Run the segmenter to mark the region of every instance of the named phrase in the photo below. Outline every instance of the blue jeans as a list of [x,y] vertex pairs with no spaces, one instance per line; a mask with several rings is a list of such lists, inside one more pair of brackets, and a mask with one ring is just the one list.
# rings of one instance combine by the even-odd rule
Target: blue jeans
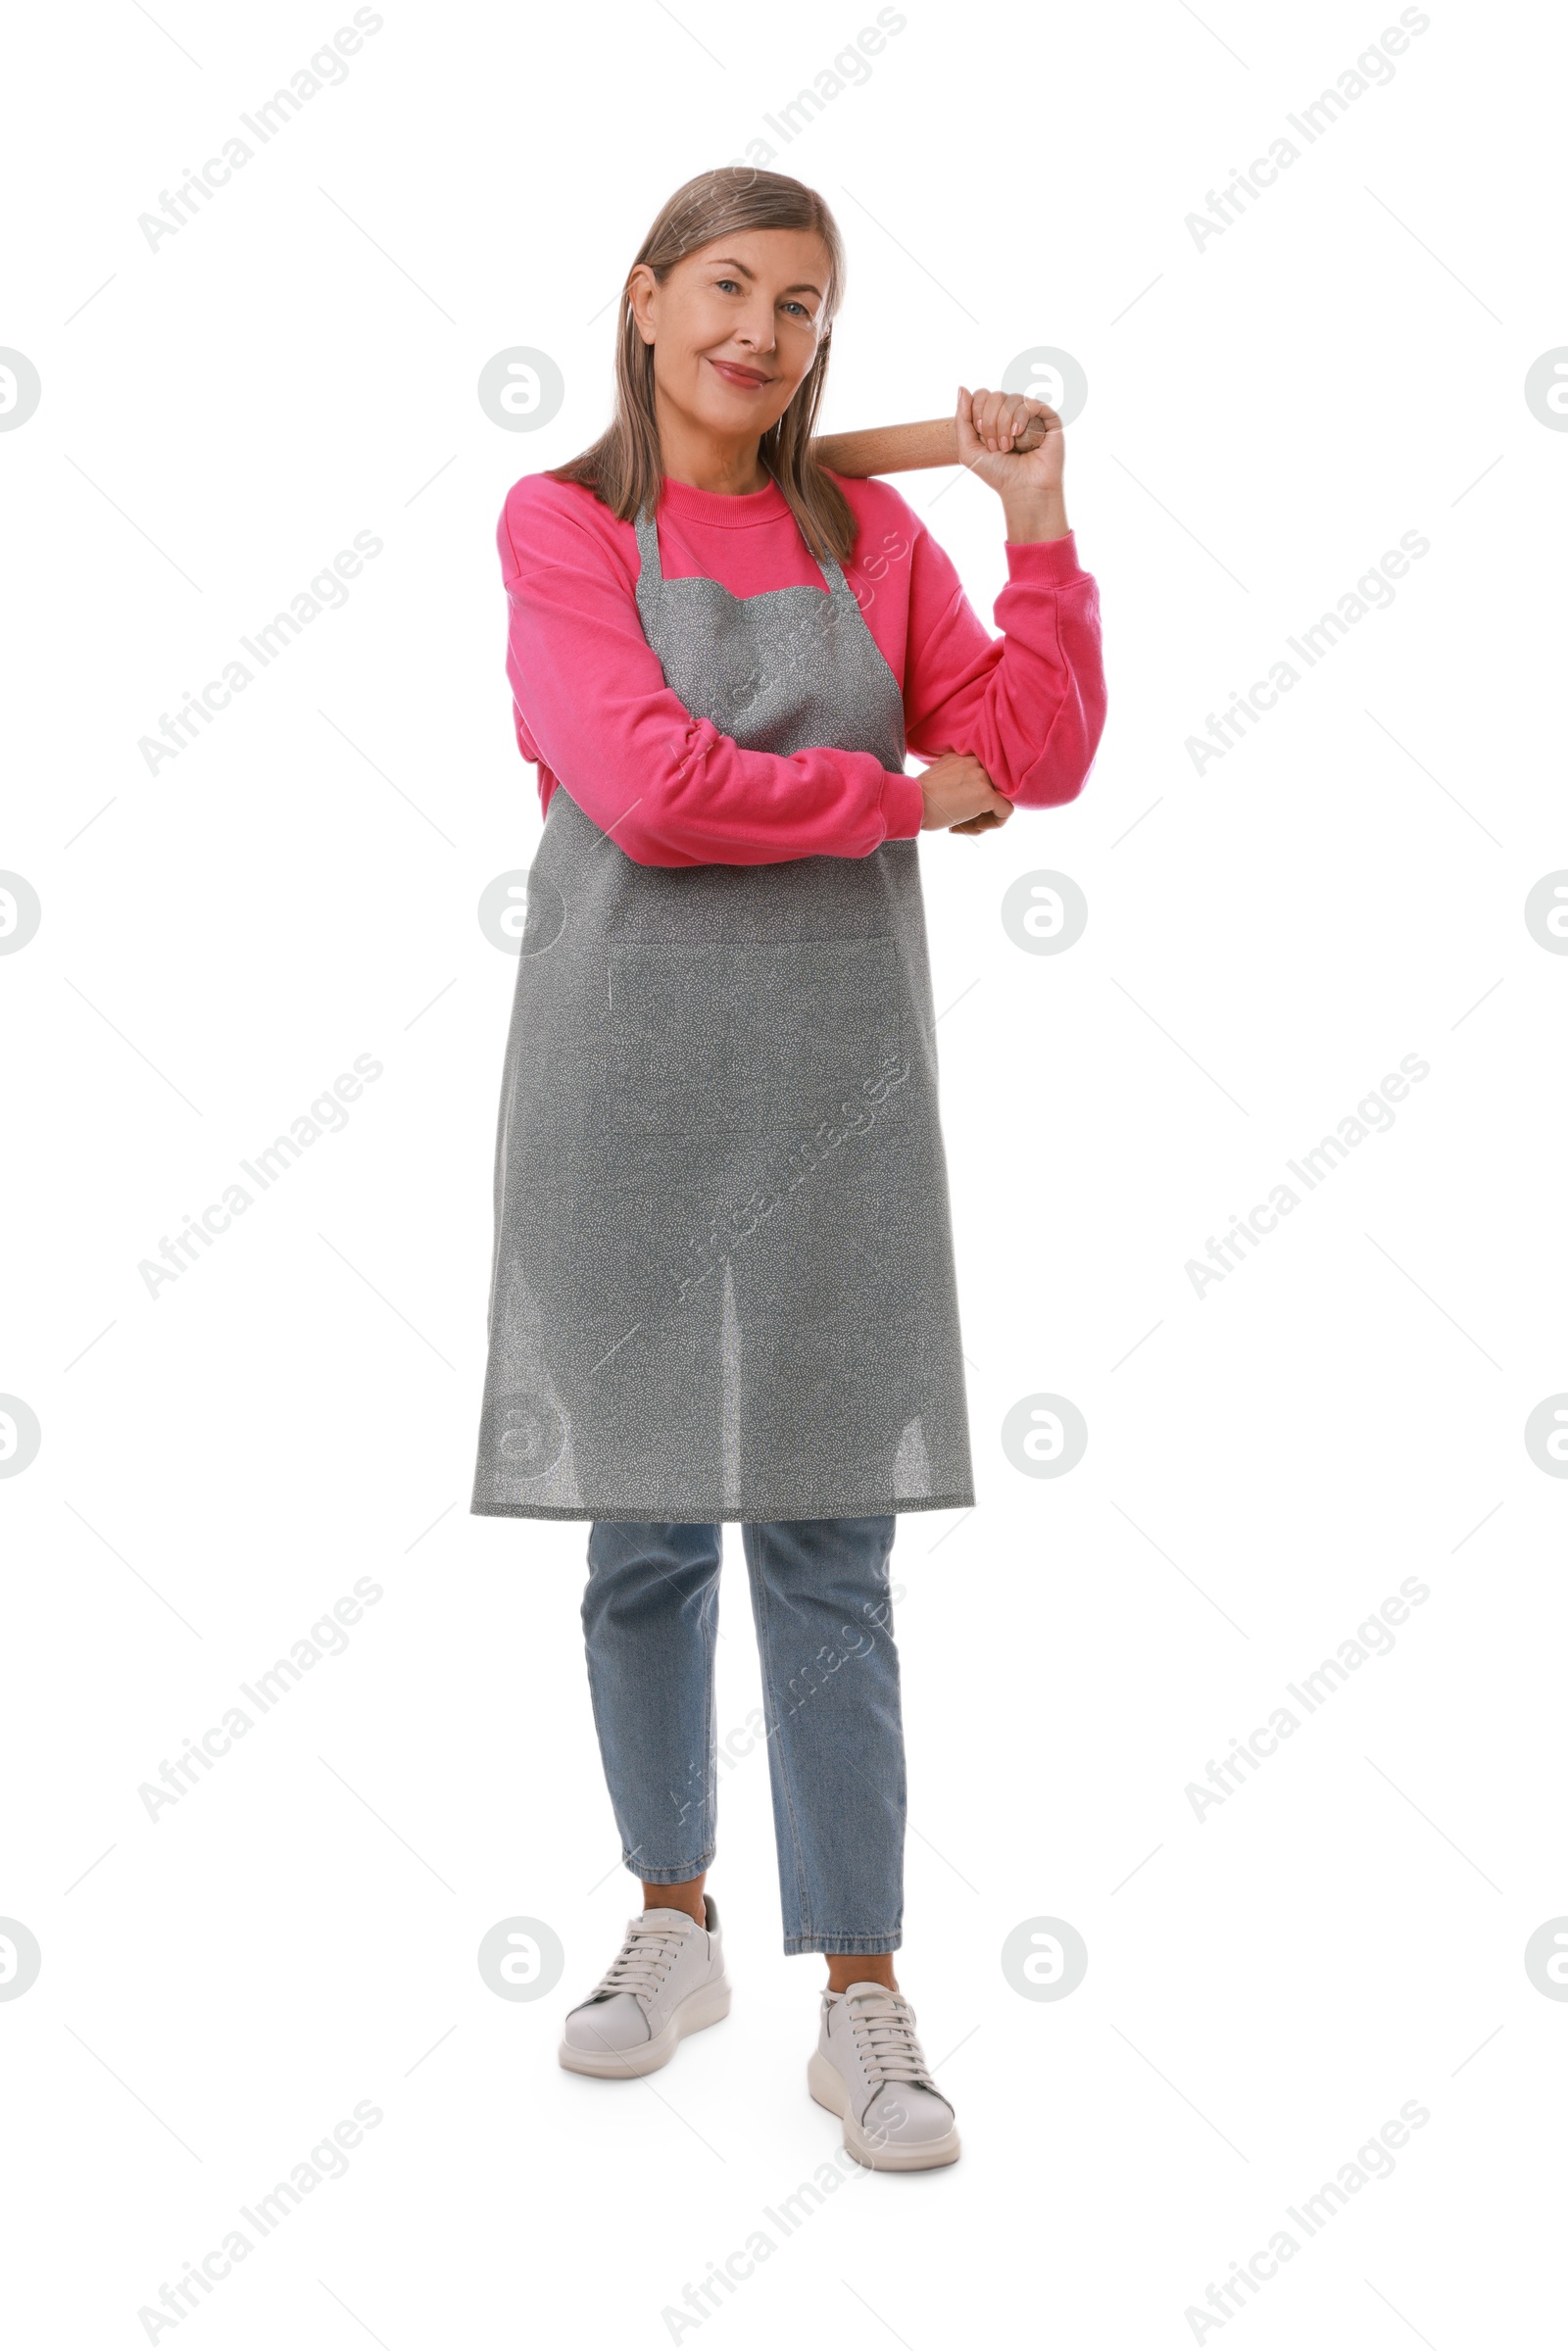
[[[881,1953],[901,1947],[906,1786],[898,1657],[892,1631],[889,1561],[896,1521],[891,1516],[741,1523],[762,1670],[763,1703],[786,1952]],[[713,1681],[721,1541],[714,1523],[595,1521],[588,1543],[589,1579],[582,1605],[589,1682],[604,1766],[626,1867],[647,1885],[684,1883],[708,1870],[715,1851],[716,1754]]]

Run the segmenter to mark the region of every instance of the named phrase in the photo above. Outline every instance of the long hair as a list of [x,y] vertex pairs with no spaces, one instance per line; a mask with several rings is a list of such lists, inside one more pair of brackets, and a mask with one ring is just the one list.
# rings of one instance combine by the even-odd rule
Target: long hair
[[[675,265],[696,250],[729,233],[775,227],[814,230],[829,256],[829,278],[819,315],[821,329],[816,357],[784,413],[760,440],[760,458],[793,512],[812,555],[848,561],[858,529],[852,509],[837,483],[815,460],[811,444],[829,363],[832,321],[845,292],[845,260],[842,239],[831,212],[819,193],[790,176],[747,168],[725,167],[693,178],[671,195],[651,226],[635,258],[662,284]],[[620,520],[632,520],[643,506],[657,511],[663,475],[655,405],[654,348],[641,338],[627,290],[623,286],[615,354],[616,398],[613,418],[600,438],[575,459],[546,470],[552,478],[584,483]]]

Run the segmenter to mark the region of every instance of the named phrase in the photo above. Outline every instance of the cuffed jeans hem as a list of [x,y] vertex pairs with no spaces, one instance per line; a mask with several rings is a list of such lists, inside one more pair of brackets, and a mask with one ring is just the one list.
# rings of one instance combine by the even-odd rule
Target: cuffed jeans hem
[[623,1856],[624,1867],[644,1884],[673,1885],[685,1883],[705,1874],[714,1859],[716,1848],[710,1848],[705,1855],[684,1866],[664,1869],[646,1867],[634,1857]]
[[896,1932],[890,1936],[879,1937],[821,1935],[785,1936],[783,1946],[787,1956],[814,1952],[830,1955],[886,1955],[902,1947],[902,1932]]

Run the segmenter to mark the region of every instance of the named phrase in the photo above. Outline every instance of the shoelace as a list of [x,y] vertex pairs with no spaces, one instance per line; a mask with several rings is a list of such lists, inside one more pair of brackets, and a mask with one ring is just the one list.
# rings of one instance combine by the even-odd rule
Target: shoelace
[[618,1954],[589,1996],[591,2000],[623,1992],[651,1999],[657,1995],[689,1931],[666,1925],[644,1925],[632,1920]]
[[914,2011],[900,1993],[884,1992],[874,1999],[865,1993],[844,2002],[867,2082],[875,2088],[894,2082],[925,2088],[941,2096],[930,2075],[916,2032]]

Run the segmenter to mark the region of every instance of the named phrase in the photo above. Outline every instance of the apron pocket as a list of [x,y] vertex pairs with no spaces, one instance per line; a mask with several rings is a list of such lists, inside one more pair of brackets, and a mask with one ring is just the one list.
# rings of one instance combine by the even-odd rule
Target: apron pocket
[[611,942],[609,949],[612,1121],[621,1133],[754,1132],[807,1127],[851,1105],[878,1102],[905,1067],[905,969],[894,938],[776,942],[762,944]]

